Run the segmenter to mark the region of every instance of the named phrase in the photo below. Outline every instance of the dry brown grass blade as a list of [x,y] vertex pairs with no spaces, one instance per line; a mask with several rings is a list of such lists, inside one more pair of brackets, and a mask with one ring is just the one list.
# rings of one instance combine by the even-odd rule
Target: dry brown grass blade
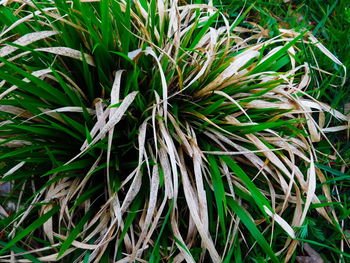
[[[3,41],[1,38],[16,27],[23,23],[24,23],[28,21],[34,17],[39,15],[43,12],[41,11],[36,11],[32,13],[34,14],[30,14],[24,17],[17,20],[3,31],[0,34],[0,45]],[[57,10],[57,8],[44,8],[43,10],[48,12],[50,11]]]
[[[7,176],[11,175],[12,174],[18,170],[25,165],[25,161],[21,161],[23,162],[20,162],[7,171],[7,172],[3,174],[1,178],[3,179]],[[0,193],[1,195],[1,191]]]
[[[111,105],[115,105],[119,102],[120,92],[121,79],[123,71],[124,70],[120,70],[115,73],[115,78],[112,86],[111,95]],[[111,195],[111,190],[109,186],[110,184],[110,172],[109,168],[110,160],[111,149],[113,137],[114,127],[112,127],[110,131],[108,132],[108,136],[107,157],[107,176],[108,190],[110,197]],[[111,118],[114,114],[116,110],[115,108],[111,108],[109,114],[109,118]]]
[[214,89],[218,89],[219,86],[225,81],[233,76],[238,75],[240,74],[238,70],[244,66],[247,62],[254,58],[258,57],[261,53],[253,49],[248,49],[248,50],[236,56],[228,67],[211,82],[205,87],[196,93],[195,96],[198,97],[202,96],[206,94]]
[[[29,33],[21,37],[12,43],[21,46],[26,46],[37,41],[59,34],[55,31],[43,31],[39,32]],[[19,49],[18,47],[14,46],[6,45],[0,49],[0,57],[4,57],[9,55]]]
[[143,241],[142,250],[145,249],[151,238],[151,237],[155,230],[159,221],[165,206],[167,202],[167,197],[165,196],[154,217],[154,219],[147,235]]
[[[26,51],[21,53],[20,53],[7,59],[8,62],[12,62],[15,61],[15,60],[30,54],[32,53],[30,51]],[[6,65],[5,63],[0,63],[0,67],[2,67]]]
[[[51,244],[51,245],[55,243],[54,241],[53,230],[53,218],[49,218],[43,225],[43,230],[46,236]],[[42,214],[46,213],[47,212],[53,208],[53,206],[51,205],[47,205],[43,206],[41,210],[42,210]]]
[[145,151],[146,129],[148,120],[146,120],[141,126],[138,138],[139,148],[139,155],[138,166],[136,170],[134,178],[125,197],[121,207],[121,213],[123,214],[129,206],[138,193],[141,187],[142,179],[142,175],[141,171],[140,171]]
[[325,55],[329,58],[335,63],[343,67],[344,71],[344,76],[342,85],[344,85],[346,80],[347,70],[344,64],[329,51],[324,45],[311,34],[309,36],[309,40]]
[[173,126],[176,131],[177,135],[180,137],[181,141],[182,145],[183,144],[186,151],[188,155],[192,157],[193,155],[193,151],[187,138],[186,139],[186,135],[182,131],[180,127],[176,122],[174,118],[171,114],[168,114],[169,119]]
[[[105,128],[106,122],[104,109],[105,107],[106,106],[101,98],[97,98],[96,100],[95,98],[95,106],[97,121],[97,123],[101,123],[100,128],[99,126],[99,130],[101,133],[104,126]],[[92,134],[91,136],[93,136]]]
[[169,160],[164,146],[160,148],[158,152],[159,156],[159,160],[164,174],[164,179],[165,195],[170,199],[172,199],[174,195],[173,188],[174,188],[173,185],[171,173],[171,168]]
[[316,187],[316,176],[314,160],[312,153],[310,155],[310,167],[308,171],[307,190],[306,203],[305,201],[304,210],[300,220],[300,225],[304,222],[305,218],[311,203],[314,198]]
[[199,212],[199,207],[198,198],[195,197],[193,188],[191,185],[186,168],[186,164],[184,163],[183,156],[181,148],[179,152],[180,154],[180,167],[181,175],[185,196],[186,201],[192,218],[201,237],[204,246],[208,251],[210,255],[213,262],[221,262],[221,259],[216,249],[213,241],[209,235],[207,230],[208,226],[204,225],[200,217]]
[[[87,142],[83,144],[81,152],[65,164],[68,164],[72,162],[78,158],[89,149],[89,147],[93,145],[101,139],[121,120],[124,115],[124,114],[134,100],[138,93],[139,92],[135,91],[126,96],[119,107],[117,109],[113,116],[111,117],[105,125],[103,125],[103,122],[99,122],[99,120],[97,123],[94,127],[96,132],[98,131],[97,130],[101,129],[99,134],[93,138],[93,139],[88,145]],[[83,146],[87,144],[85,148]]]
[[[32,75],[39,78],[42,77],[44,77],[53,71],[50,69],[43,69],[41,70],[34,71],[30,74]],[[18,87],[14,85],[9,88],[1,93],[0,95],[0,99],[3,99],[4,97],[12,92],[18,88]],[[29,83],[30,81],[29,79],[25,78],[21,80]]]
[[[194,260],[192,255],[187,252],[179,243],[180,241],[181,243],[181,244],[185,246],[186,244],[183,239],[179,230],[178,224],[178,220],[179,219],[175,218],[174,211],[171,216],[171,224],[174,236],[177,238],[178,242],[176,242],[176,246],[177,246],[181,254],[181,256],[185,259],[187,263],[195,263],[195,260]],[[179,262],[181,262],[180,260]]]
[[[108,246],[115,248],[114,262],[118,249],[122,249],[125,257],[117,262],[144,261],[141,256],[154,245],[153,239],[162,222],[166,205],[174,205],[169,218],[174,236],[166,250],[174,254],[161,253],[165,261],[174,255],[174,262],[196,262],[188,251],[201,246],[202,250],[199,261],[204,262],[210,255],[212,262],[221,262],[235,242],[237,235],[247,244],[251,245],[240,227],[240,219],[228,208],[229,229],[224,251],[219,250],[220,227],[218,222],[215,230],[209,233],[209,226],[216,223],[209,222],[206,186],[214,190],[213,183],[206,160],[206,155],[229,155],[238,163],[250,167],[248,175],[264,196],[270,199],[273,210],[264,207],[265,211],[272,219],[272,224],[247,211],[252,220],[266,231],[271,231],[271,240],[275,235],[277,223],[292,239],[296,236],[293,227],[302,225],[312,203],[321,203],[315,194],[316,182],[326,183],[326,179],[320,170],[315,168],[316,156],[311,142],[301,135],[294,138],[284,137],[272,129],[266,129],[257,133],[239,136],[225,129],[225,124],[240,128],[259,124],[251,112],[261,109],[291,110],[287,113],[279,113],[266,121],[271,122],[303,118],[308,120],[305,132],[310,133],[313,141],[319,141],[324,133],[348,129],[349,125],[329,127],[325,124],[325,111],[340,121],[349,121],[348,117],[309,97],[306,91],[311,80],[309,64],[298,65],[294,56],[300,51],[296,45],[288,48],[291,69],[286,72],[260,72],[253,75],[248,73],[258,62],[245,66],[262,55],[261,64],[283,48],[282,44],[292,41],[299,33],[289,30],[281,30],[281,36],[264,41],[269,36],[267,30],[251,22],[252,28],[235,27],[232,33],[225,15],[221,14],[224,26],[209,27],[193,50],[181,50],[181,42],[198,22],[200,29],[217,10],[210,0],[208,5],[184,5],[179,1],[155,1],[156,13],[159,17],[160,28],[157,24],[151,33],[150,4],[134,0],[130,12],[133,30],[129,31],[139,42],[127,56],[137,64],[142,59],[141,55],[151,55],[152,74],[160,74],[160,89],[152,94],[155,98],[147,110],[152,113],[138,128],[138,145],[135,138],[133,145],[138,152],[137,167],[122,176],[120,191],[114,193],[111,186],[109,168],[113,154],[113,137],[115,127],[129,110],[135,113],[132,104],[135,100],[136,92],[120,100],[123,70],[116,71],[110,95],[110,108],[100,98],[94,101],[95,110],[87,109],[97,120],[90,133],[93,142],[85,141],[77,155],[69,163],[78,158],[100,140],[108,137],[107,151],[103,148],[87,174],[80,178],[61,180],[53,184],[45,193],[44,201],[57,201],[61,206],[58,225],[60,232],[55,236],[65,240],[70,229],[75,227],[75,217],[91,208],[94,201],[89,198],[77,209],[69,210],[69,205],[89,188],[91,173],[100,166],[100,162],[107,166],[103,171],[107,178],[108,191],[104,197],[106,201],[94,216],[87,223],[72,244],[74,248],[92,250],[89,262],[99,262]],[[187,110],[181,111],[181,119],[171,113],[173,109],[169,103],[188,95],[189,89],[195,82],[204,83],[201,90],[194,90],[196,100],[206,99],[213,94],[213,98],[220,96],[225,99],[224,106],[237,106],[239,110],[217,122],[203,113]],[[227,198],[233,198],[242,206],[247,205],[247,200],[240,200],[238,190],[252,196],[244,180],[237,175],[221,160],[219,167],[225,185],[224,190]],[[145,202],[123,238],[124,245],[118,247],[118,241],[130,206],[142,188],[142,183],[149,179],[150,184]],[[84,57],[89,65],[95,66],[92,56],[67,47],[43,47],[34,50],[80,60]],[[35,16],[45,19],[41,23],[49,28],[53,27],[41,12],[37,11],[20,19],[0,34],[0,44],[9,38],[6,34],[14,28]],[[44,9],[45,14],[68,26],[72,26],[85,34],[86,30],[58,13],[53,9]],[[55,109],[41,109],[43,113],[63,121],[57,113],[82,112],[80,107],[64,107]],[[230,86],[244,89],[254,84],[267,84],[262,88],[256,88],[232,95],[225,93],[222,89]],[[299,242],[289,238],[279,252],[279,256],[287,250],[286,261],[293,253]],[[27,45],[46,38],[42,35],[27,35],[15,41]],[[53,245],[53,223],[51,219],[43,225],[44,234]],[[89,99],[73,80],[58,72],[88,103]],[[210,143],[222,149],[215,151],[201,151],[202,140],[209,139]],[[309,40],[336,63],[344,66],[311,36]],[[3,108],[9,112],[35,120],[39,115],[33,116],[16,108]],[[324,208],[317,208],[318,213],[331,222],[337,219],[334,211],[328,214]],[[10,46],[5,46],[0,49],[2,56],[9,56],[17,50]],[[37,76],[58,82],[49,72],[36,72]],[[200,121],[210,125],[204,129],[205,139],[199,137],[204,133],[197,133]],[[327,186],[323,185],[321,189],[329,202],[334,201]],[[14,226],[13,235],[29,214],[25,212]],[[30,53],[13,54],[8,60],[25,59]],[[281,84],[265,93],[265,89],[270,87],[269,81],[282,80]],[[121,11],[126,13],[129,2],[120,0]],[[8,170],[8,175],[25,165],[25,161]],[[0,95],[0,99],[17,88],[13,86]],[[306,181],[303,169],[308,162],[310,166]],[[228,66],[215,75],[210,75],[227,62]],[[179,204],[184,204],[188,218],[181,218],[183,209]],[[284,217],[287,212],[294,215],[291,223]],[[259,98],[247,103],[256,93],[263,93]],[[50,209],[50,204],[42,207],[42,214]],[[198,122],[181,121],[188,116]],[[160,33],[161,25],[165,26],[164,39]],[[56,261],[52,254],[43,260]],[[163,61],[165,57],[170,61],[165,69]],[[76,263],[83,260],[83,254],[76,257]],[[38,193],[34,201],[43,201]],[[81,2],[99,2],[99,0],[82,0]],[[185,200],[179,194],[182,186]],[[31,2],[26,0],[19,3],[27,3],[34,7]],[[262,53],[269,44],[267,55]],[[136,47],[149,45],[145,50]],[[311,118],[318,113],[318,121]],[[5,258],[14,261],[14,255]],[[101,157],[107,154],[107,162]],[[182,73],[185,80],[182,88]],[[8,83],[1,81],[1,87]],[[306,193],[306,201],[301,197]],[[257,181],[266,183],[260,186]],[[25,146],[26,141],[18,143]],[[93,238],[95,244],[89,244]],[[255,247],[255,242],[248,251]],[[275,148],[270,149],[267,143]]]
[[153,169],[151,181],[150,193],[147,210],[146,215],[144,221],[142,225],[142,231],[137,242],[137,243],[133,249],[133,256],[138,257],[140,257],[143,250],[143,249],[139,250],[140,247],[145,240],[147,234],[151,225],[152,217],[153,217],[155,212],[158,195],[159,183],[159,174],[157,166],[154,166]]
[[[31,120],[35,119],[38,121],[40,121],[41,120],[36,118],[42,115],[48,115],[63,123],[67,123],[64,120],[58,113],[83,113],[84,111],[82,107],[70,106],[69,107],[65,107],[59,108],[53,110],[45,109],[39,109],[43,112],[27,119],[22,122],[23,123],[25,123]],[[96,111],[92,109],[88,108],[85,109],[89,114],[94,115],[96,114]]]
[[[206,194],[204,186],[203,176],[202,174],[203,164],[201,155],[197,147],[198,146],[193,144],[193,153],[194,151],[193,160],[194,170],[196,187],[198,198],[199,211],[199,215],[203,224],[203,226],[208,227],[209,227],[209,223],[208,210]],[[207,228],[206,230],[209,235],[209,229]]]
[[6,142],[4,142],[8,140],[4,139],[0,139],[0,144],[2,147],[17,148],[25,146],[32,145],[32,143],[28,141],[20,140],[13,140]]
[[[103,111],[102,115],[97,115],[97,121],[93,127],[90,132],[91,138],[94,138],[98,132],[100,130],[105,126],[107,118],[108,118],[110,110],[108,107],[105,111]],[[87,149],[89,144],[87,140],[86,139],[80,149],[82,151]],[[99,113],[101,113],[100,111]],[[96,105],[95,106],[96,108]]]
[[265,206],[265,212],[277,222],[281,227],[281,228],[285,230],[291,238],[295,238],[296,236],[294,231],[292,227],[281,217],[277,214],[273,213]]
[[31,211],[34,207],[34,203],[35,205],[40,199],[44,193],[44,190],[38,192],[28,206],[28,207],[17,219],[17,221],[13,221],[8,224],[8,228],[13,225],[12,229],[9,234],[9,237],[13,238],[15,235],[16,231],[20,225],[21,225],[31,212]]
[[94,60],[92,56],[86,53],[83,53],[83,54],[78,50],[66,47],[50,47],[46,48],[36,48],[35,51],[50,53],[57,55],[64,56],[65,56],[82,61],[83,61],[83,56],[85,57],[86,63],[92,66],[95,66],[95,64]]
[[150,47],[146,48],[145,55],[151,55],[156,61],[159,68],[160,75],[161,77],[161,81],[163,96],[163,107],[165,122],[166,122],[168,113],[167,109],[168,107],[168,89],[166,80],[162,66],[158,58],[155,53]]
[[178,159],[176,147],[174,143],[172,138],[165,127],[162,121],[159,121],[159,126],[160,132],[165,143],[165,147],[166,151],[169,156],[170,163],[171,169],[171,173],[170,173],[172,184],[173,189],[172,190],[173,195],[172,198],[176,200],[178,192],[178,184],[179,186],[178,178],[177,161]]

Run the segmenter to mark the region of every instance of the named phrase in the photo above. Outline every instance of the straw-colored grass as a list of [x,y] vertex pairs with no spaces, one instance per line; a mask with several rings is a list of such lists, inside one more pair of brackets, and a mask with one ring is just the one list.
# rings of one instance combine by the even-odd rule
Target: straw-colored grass
[[[268,31],[253,23],[240,24],[244,19],[244,12],[234,21],[228,20],[225,15],[210,4],[183,4],[177,1],[100,1],[36,2],[18,0],[2,2],[8,21],[0,27],[0,117],[1,159],[5,164],[1,181],[12,187],[0,207],[3,227],[0,262],[232,262],[238,258],[247,260],[259,257],[274,262],[289,261],[299,244],[299,230],[309,215],[339,225],[337,212],[321,204],[334,201],[322,170],[316,166],[319,154],[313,144],[327,138],[326,133],[348,129],[346,116],[309,95],[309,86],[314,84],[312,71],[328,74],[317,66],[306,62],[306,54],[318,49],[333,62],[343,67],[342,63],[334,56],[308,31],[298,32],[288,29],[280,29],[280,35],[270,39]],[[339,126],[329,127],[325,121],[327,114],[338,120]],[[10,203],[16,204],[14,208],[5,208]]]

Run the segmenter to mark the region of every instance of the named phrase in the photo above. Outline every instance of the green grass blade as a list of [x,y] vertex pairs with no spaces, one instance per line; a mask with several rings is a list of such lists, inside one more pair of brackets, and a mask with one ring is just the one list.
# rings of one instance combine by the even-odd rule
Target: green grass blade
[[86,213],[76,226],[71,232],[67,238],[62,244],[58,254],[57,257],[57,259],[61,258],[62,256],[67,250],[71,245],[77,236],[78,236],[84,225],[88,220],[91,217],[92,211],[90,211]]
[[256,202],[261,211],[267,216],[264,210],[264,206],[268,207],[271,211],[271,207],[269,203],[265,197],[252,181],[249,177],[244,171],[231,157],[227,156],[221,156],[222,159],[229,167],[244,183],[248,189],[251,194],[251,195]]
[[295,44],[301,39],[302,39],[305,34],[308,31],[303,31],[293,40],[284,45],[281,49],[267,59],[263,62],[259,64],[252,70],[251,70],[249,74],[251,75],[256,73],[265,71],[276,61],[284,55],[288,50],[291,47]]
[[192,42],[189,48],[192,49],[198,44],[200,40],[212,24],[213,24],[219,13],[219,11],[217,11],[217,12],[213,14],[203,26],[199,32],[195,37]]
[[214,194],[218,212],[219,220],[223,235],[223,238],[226,239],[227,237],[226,232],[225,215],[227,207],[226,204],[226,199],[224,185],[222,180],[220,171],[217,163],[214,156],[208,156],[212,178],[212,182],[214,190]]
[[251,219],[245,211],[238,203],[236,200],[230,198],[227,201],[228,204],[241,220],[244,225],[245,225],[247,229],[255,239],[258,244],[259,244],[266,254],[270,257],[273,262],[278,263],[280,262],[264,237]]
[[[21,248],[16,246],[12,246],[11,249],[13,251],[17,254],[18,253],[24,253],[26,254],[22,254],[21,256],[26,259],[34,263],[41,263],[41,261],[37,259],[32,255],[27,253],[26,252],[26,251]],[[2,241],[0,241],[0,245],[4,247],[8,243],[6,243]]]
[[54,206],[51,210],[41,216],[37,219],[30,225],[28,227],[21,231],[11,240],[0,250],[0,255],[4,254],[4,253],[22,239],[26,237],[32,232],[41,226],[48,220],[57,212],[59,211],[59,206]]

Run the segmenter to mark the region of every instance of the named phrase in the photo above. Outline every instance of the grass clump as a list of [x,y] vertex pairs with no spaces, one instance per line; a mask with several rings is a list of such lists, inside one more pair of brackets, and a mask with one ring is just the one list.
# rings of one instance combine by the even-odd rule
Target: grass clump
[[[183,4],[176,1],[57,1],[29,2],[20,0],[1,7],[2,22],[0,37],[0,95],[1,181],[8,189],[1,201],[2,233],[0,260],[9,261],[14,257],[21,262],[178,262],[285,261],[294,260],[296,247],[307,238],[309,229],[316,235],[318,230],[311,218],[318,216],[332,227],[344,243],[345,232],[339,221],[339,212],[330,205],[339,206],[332,196],[324,171],[317,164],[319,154],[313,145],[325,138],[325,133],[345,129],[346,125],[327,128],[325,121],[326,115],[345,123],[347,116],[312,97],[308,90],[313,81],[311,70],[327,74],[315,65],[308,64],[306,52],[320,52],[343,69],[343,65],[307,30],[278,29],[278,35],[272,38],[268,31],[253,23],[244,23],[244,13],[235,20],[231,20],[211,4]],[[343,258],[350,256],[325,239],[323,245]]]

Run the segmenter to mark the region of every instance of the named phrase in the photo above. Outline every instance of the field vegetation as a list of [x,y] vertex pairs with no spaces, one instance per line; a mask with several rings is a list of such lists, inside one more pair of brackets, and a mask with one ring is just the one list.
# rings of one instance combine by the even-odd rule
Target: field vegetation
[[0,4],[0,262],[318,262],[349,262],[350,252],[349,129],[349,80],[347,69],[350,63],[350,10],[346,0],[332,1],[265,1],[91,0],[56,1],[2,0]]

